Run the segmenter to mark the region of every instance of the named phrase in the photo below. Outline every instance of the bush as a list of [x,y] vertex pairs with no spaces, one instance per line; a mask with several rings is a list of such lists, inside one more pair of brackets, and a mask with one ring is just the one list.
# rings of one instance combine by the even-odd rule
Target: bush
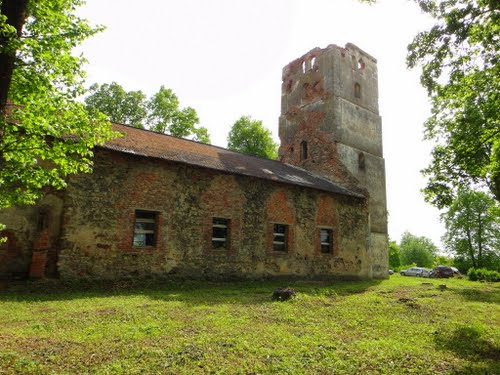
[[469,280],[474,281],[481,281],[496,282],[500,282],[500,272],[483,268],[480,269],[470,268],[467,273]]

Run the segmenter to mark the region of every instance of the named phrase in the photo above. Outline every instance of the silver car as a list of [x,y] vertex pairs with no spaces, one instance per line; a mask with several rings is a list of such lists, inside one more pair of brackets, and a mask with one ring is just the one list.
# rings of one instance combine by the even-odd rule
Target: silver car
[[401,270],[400,273],[403,276],[421,276],[422,272],[426,269],[425,268],[419,267],[413,267],[405,270]]

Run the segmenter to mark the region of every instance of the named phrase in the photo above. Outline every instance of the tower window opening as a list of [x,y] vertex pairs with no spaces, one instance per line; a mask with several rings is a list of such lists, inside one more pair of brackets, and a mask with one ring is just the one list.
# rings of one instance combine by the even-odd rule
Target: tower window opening
[[316,57],[312,57],[310,61],[310,68],[313,69],[314,69],[316,62]]
[[302,72],[305,73],[306,71],[306,63],[304,60],[302,63]]
[[363,152],[360,152],[358,155],[358,168],[361,170],[365,170],[365,156]]
[[355,83],[354,86],[354,94],[355,98],[361,98],[361,87],[359,83]]
[[302,141],[300,145],[300,149],[301,153],[300,154],[301,160],[306,160],[308,157],[308,146],[306,141]]
[[360,58],[357,63],[357,69],[360,70],[364,70],[365,66],[365,61],[364,63],[363,59]]

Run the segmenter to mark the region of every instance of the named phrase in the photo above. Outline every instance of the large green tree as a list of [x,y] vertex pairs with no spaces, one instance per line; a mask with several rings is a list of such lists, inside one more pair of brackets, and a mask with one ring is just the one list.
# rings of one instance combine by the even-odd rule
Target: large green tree
[[396,241],[389,241],[389,267],[392,269],[396,269],[400,267],[401,265],[401,250],[399,246]]
[[234,123],[227,138],[229,149],[250,155],[258,156],[271,159],[277,159],[277,145],[273,140],[271,132],[263,126],[262,121],[254,120],[249,116],[242,116]]
[[406,265],[415,263],[418,267],[432,267],[437,248],[429,238],[416,236],[408,232],[405,232],[402,237],[400,243],[400,254],[401,264]]
[[101,30],[76,15],[76,8],[84,3],[79,0],[0,0],[0,209],[14,205],[35,203],[46,187],[61,188],[65,186],[65,177],[70,174],[91,171],[92,148],[113,136],[109,122],[102,116],[92,117],[77,99],[84,91],[83,84],[82,57],[73,55],[73,49],[84,40]]
[[125,91],[122,86],[113,81],[111,84],[101,84],[103,85],[93,84],[89,90],[89,95],[85,98],[85,102],[89,110],[97,110],[107,115],[112,122],[125,124],[140,128],[144,128],[144,124],[147,117],[146,100],[146,95],[141,91]]
[[422,172],[429,179],[424,191],[426,199],[437,207],[442,208],[451,204],[460,186],[470,186],[485,185],[498,202],[500,199],[500,67],[499,63],[500,49],[500,2],[496,0],[415,0],[424,12],[435,18],[436,24],[429,30],[419,33],[408,47],[407,63],[410,68],[418,66],[422,68],[421,83],[427,90],[432,102],[432,114],[425,124],[425,137],[436,142],[432,155],[432,163]]
[[446,232],[443,238],[446,250],[457,257],[466,260],[471,266],[476,268],[487,267],[493,268],[498,263],[500,255],[500,205],[486,193],[463,188],[458,191],[457,197],[452,203],[447,211],[442,216],[446,228]]
[[172,90],[161,86],[158,92],[148,99],[142,91],[127,91],[115,81],[110,84],[95,84],[91,86],[89,95],[85,99],[88,110],[102,112],[112,121],[171,135],[184,138],[189,138],[206,143],[210,143],[209,131],[204,127],[198,126],[199,119],[195,110],[191,107],[181,108],[178,98]]

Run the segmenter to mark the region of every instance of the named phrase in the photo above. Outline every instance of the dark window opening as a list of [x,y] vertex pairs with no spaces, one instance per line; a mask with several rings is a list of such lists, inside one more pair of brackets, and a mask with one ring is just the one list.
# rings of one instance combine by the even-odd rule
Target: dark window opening
[[359,83],[355,83],[354,88],[354,94],[355,98],[361,98],[361,87]]
[[306,141],[302,141],[300,145],[301,153],[301,160],[304,160],[308,158],[308,146]]
[[358,155],[358,168],[361,170],[365,170],[365,156],[363,152],[360,152]]
[[332,253],[332,236],[333,233],[332,229],[329,229],[323,228],[321,229],[320,230],[320,247],[321,253]]
[[229,246],[229,234],[230,220],[223,218],[215,218],[214,216],[212,224],[212,245],[214,249],[227,249]]
[[274,224],[273,227],[273,250],[275,251],[286,252],[288,247],[288,225],[282,224]]
[[40,232],[41,232],[48,228],[49,224],[49,215],[48,211],[42,210],[43,211],[39,211],[38,215],[37,224],[37,231]]
[[157,213],[149,211],[144,211],[137,210],[135,213],[134,234],[133,241],[133,247],[151,247],[156,245],[156,225]]

